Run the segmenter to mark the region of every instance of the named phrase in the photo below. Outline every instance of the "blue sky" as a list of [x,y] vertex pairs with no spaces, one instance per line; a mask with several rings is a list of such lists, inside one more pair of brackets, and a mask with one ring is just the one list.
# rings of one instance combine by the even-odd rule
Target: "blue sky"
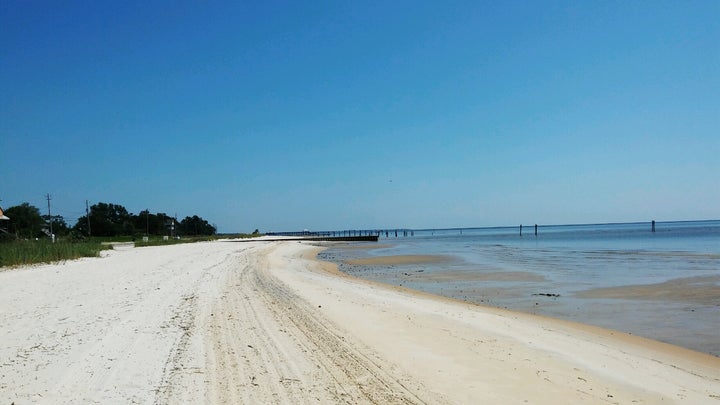
[[44,193],[51,193],[54,210],[72,224],[84,211],[85,201],[120,203],[134,213],[147,209],[182,216],[197,214],[218,225],[220,232],[350,228],[490,226],[720,218],[720,2],[530,2],[369,2],[110,2],[2,1],[0,5],[0,201],[3,208],[26,201],[45,208]]

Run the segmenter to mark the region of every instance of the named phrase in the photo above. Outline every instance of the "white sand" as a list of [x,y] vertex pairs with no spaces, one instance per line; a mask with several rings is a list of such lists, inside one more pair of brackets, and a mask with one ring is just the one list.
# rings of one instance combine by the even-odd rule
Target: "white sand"
[[720,404],[720,358],[602,329],[523,314],[470,305],[346,277],[311,259],[316,249],[300,242],[209,243],[117,250],[102,258],[0,271],[0,403],[457,403],[655,403]]

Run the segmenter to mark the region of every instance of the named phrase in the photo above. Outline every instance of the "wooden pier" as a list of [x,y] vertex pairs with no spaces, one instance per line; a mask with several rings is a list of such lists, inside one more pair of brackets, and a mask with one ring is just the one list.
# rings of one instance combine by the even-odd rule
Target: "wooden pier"
[[366,235],[362,236],[327,236],[307,237],[303,237],[302,240],[321,241],[356,241],[377,242],[380,236],[377,235]]
[[376,235],[352,236],[288,236],[284,237],[280,235],[274,238],[265,238],[261,239],[257,238],[241,239],[235,239],[230,241],[235,242],[265,242],[288,241],[318,241],[341,242],[377,242],[380,236]]

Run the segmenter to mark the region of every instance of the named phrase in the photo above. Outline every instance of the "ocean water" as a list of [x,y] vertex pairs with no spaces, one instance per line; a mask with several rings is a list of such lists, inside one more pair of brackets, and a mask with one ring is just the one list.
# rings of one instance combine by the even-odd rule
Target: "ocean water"
[[[521,237],[519,227],[412,230],[381,236],[376,249],[357,248],[365,245],[349,245],[334,247],[322,253],[320,258],[338,263],[341,271],[360,277],[477,303],[586,323],[627,332],[720,356],[720,221],[657,222],[655,232],[651,232],[651,222],[615,224],[540,226],[536,237],[533,226],[524,226]],[[445,259],[432,263],[377,265],[350,265],[346,260],[399,255],[440,255]]]

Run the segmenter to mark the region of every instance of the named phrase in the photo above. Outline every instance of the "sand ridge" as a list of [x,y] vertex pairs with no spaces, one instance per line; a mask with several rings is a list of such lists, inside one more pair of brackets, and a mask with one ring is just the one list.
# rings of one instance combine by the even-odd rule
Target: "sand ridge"
[[720,275],[716,276],[703,276],[674,279],[662,283],[598,288],[579,292],[574,295],[583,298],[612,298],[635,299],[658,299],[697,303],[707,305],[720,306]]

